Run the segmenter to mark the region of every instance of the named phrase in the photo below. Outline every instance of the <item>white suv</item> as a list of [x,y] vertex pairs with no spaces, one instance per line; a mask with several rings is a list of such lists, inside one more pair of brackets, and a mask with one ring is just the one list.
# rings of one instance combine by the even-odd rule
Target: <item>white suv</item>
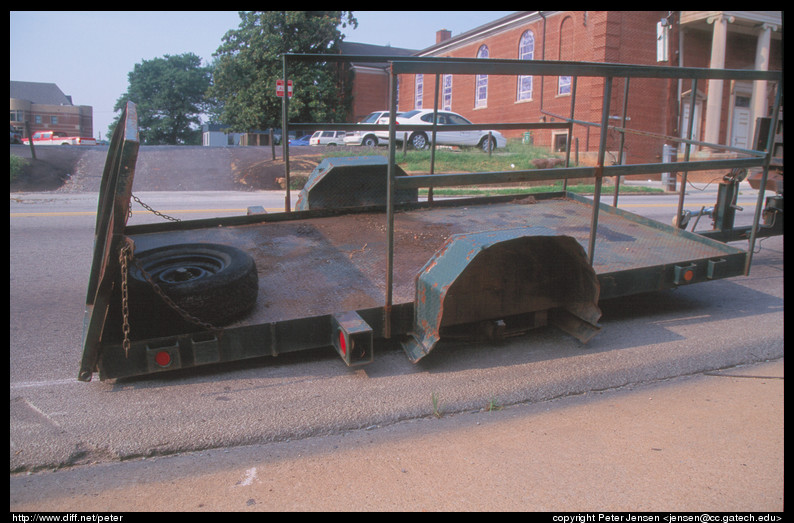
[[329,145],[333,146],[338,145],[344,145],[346,132],[342,131],[317,131],[310,137],[309,144],[313,146],[322,145]]

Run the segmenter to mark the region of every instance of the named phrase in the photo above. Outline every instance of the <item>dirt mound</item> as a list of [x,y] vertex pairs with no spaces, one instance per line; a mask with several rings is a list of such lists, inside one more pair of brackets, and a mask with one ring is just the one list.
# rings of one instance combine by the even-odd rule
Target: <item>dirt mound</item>
[[[235,183],[251,190],[266,190],[283,189],[284,170],[284,162],[280,159],[256,162],[252,164],[240,165],[235,162],[232,163],[232,172]],[[307,177],[319,163],[321,156],[315,157],[308,157],[290,158],[290,172],[291,176]]]
[[10,192],[29,192],[50,191],[57,190],[70,178],[71,174],[66,168],[60,167],[43,160],[27,159],[20,174],[14,180],[10,182]]

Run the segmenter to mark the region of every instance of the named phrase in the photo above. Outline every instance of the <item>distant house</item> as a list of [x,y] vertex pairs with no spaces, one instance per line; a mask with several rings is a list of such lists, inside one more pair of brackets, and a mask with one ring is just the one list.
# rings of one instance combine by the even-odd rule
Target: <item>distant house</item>
[[226,132],[222,124],[205,124],[202,125],[202,146],[224,146],[241,145],[241,139],[245,133],[238,133]]
[[35,82],[10,81],[10,123],[23,133],[23,137],[27,137],[25,124],[29,122],[31,131],[47,130],[62,131],[70,135],[93,136],[93,107],[84,105],[74,105],[70,96],[64,94],[56,84]]

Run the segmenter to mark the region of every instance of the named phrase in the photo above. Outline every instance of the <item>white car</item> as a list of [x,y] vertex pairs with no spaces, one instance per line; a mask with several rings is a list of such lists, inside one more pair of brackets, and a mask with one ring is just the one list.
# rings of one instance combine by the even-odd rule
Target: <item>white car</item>
[[[489,149],[488,140],[489,132],[491,136],[490,150],[506,146],[506,139],[500,132],[492,130],[465,130],[443,131],[444,125],[471,125],[471,122],[459,114],[447,111],[437,111],[437,122],[436,145],[477,146],[488,152]],[[429,109],[407,111],[396,118],[398,135],[403,136],[399,129],[399,124],[432,124],[434,111]],[[429,148],[432,130],[425,131],[412,131],[408,139],[409,143],[416,149]]]
[[[355,131],[347,133],[345,140],[345,145],[361,145],[373,147],[382,144],[388,143],[388,130],[380,130],[376,131],[370,130],[364,131]],[[387,124],[389,117],[389,111],[375,111],[366,116],[363,120],[358,123],[362,124]],[[397,113],[398,116],[403,113]]]
[[342,131],[317,131],[310,137],[309,144],[313,146],[322,145],[329,145],[333,146],[338,145],[344,145],[346,132]]

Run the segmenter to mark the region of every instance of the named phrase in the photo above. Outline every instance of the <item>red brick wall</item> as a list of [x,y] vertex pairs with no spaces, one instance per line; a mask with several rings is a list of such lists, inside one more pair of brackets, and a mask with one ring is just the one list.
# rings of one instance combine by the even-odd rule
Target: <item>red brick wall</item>
[[355,84],[355,94],[353,98],[352,114],[348,120],[352,122],[358,122],[372,112],[379,110],[388,110],[389,77],[388,73],[362,69],[357,69],[355,73],[354,86]]
[[[666,12],[586,12],[576,11],[548,16],[545,25],[545,51],[544,46],[544,22],[540,19],[481,39],[438,56],[475,57],[480,45],[487,44],[490,58],[517,59],[521,35],[528,29],[533,31],[535,38],[534,59],[552,60],[630,63],[656,65],[656,24]],[[517,101],[517,78],[513,76],[491,76],[488,80],[488,99],[486,107],[474,108],[475,88],[474,75],[455,75],[453,79],[452,109],[477,123],[554,121],[555,117],[541,113],[541,96],[543,110],[566,117],[570,115],[571,95],[558,93],[558,76],[533,77],[533,99]],[[630,128],[665,134],[668,125],[669,81],[635,80],[630,89],[628,111]],[[577,83],[575,119],[600,123],[604,79],[581,77]],[[627,135],[626,150],[630,160],[650,161],[661,154],[661,144],[651,144],[647,138]],[[575,125],[574,138],[578,138],[580,152],[598,150],[599,130],[595,127]],[[400,111],[414,108],[414,75],[404,75],[400,80]],[[615,79],[609,115],[620,116],[622,111],[623,79]],[[425,74],[423,108],[433,108],[434,76]],[[552,131],[536,131],[532,132],[535,144],[549,146],[552,142]],[[519,138],[524,131],[503,131],[508,138]],[[617,148],[617,133],[610,133],[609,147]]]

